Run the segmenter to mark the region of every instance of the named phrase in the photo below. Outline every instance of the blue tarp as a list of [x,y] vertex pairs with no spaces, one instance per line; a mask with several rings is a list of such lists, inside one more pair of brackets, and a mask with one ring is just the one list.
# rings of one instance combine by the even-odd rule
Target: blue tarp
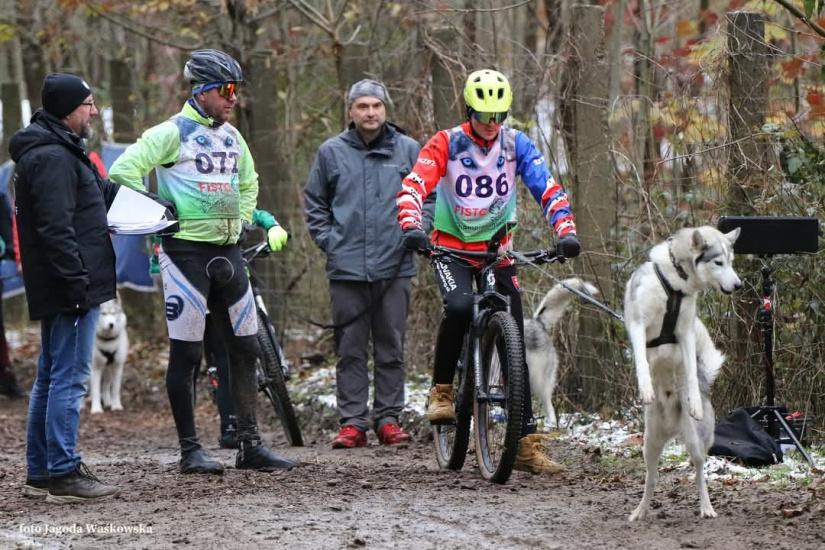
[[[2,298],[6,298],[21,294],[24,290],[22,277],[17,274],[17,267],[15,262],[10,260],[2,260],[0,263],[0,275],[3,281],[3,289]],[[0,165],[0,190],[4,195],[7,201],[11,195],[8,187],[10,184],[14,164],[10,160]]]
[[[155,284],[151,278],[149,272],[150,265],[149,258],[150,242],[151,238],[143,235],[113,235],[112,240],[116,256],[116,267],[117,283],[119,288],[125,287],[140,291],[151,292],[156,290]],[[109,142],[105,142],[102,146],[101,158],[107,171],[128,145]]]

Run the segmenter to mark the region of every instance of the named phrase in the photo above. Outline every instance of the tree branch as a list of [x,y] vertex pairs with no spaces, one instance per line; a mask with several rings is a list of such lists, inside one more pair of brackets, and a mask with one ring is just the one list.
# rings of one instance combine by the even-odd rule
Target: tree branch
[[99,5],[95,5],[90,3],[86,7],[96,15],[125,30],[132,33],[162,45],[172,47],[184,51],[188,51],[199,48],[201,44],[189,45],[181,44],[159,38],[134,26],[134,22],[130,21],[124,21],[104,11]]
[[825,30],[815,22],[808,20],[803,12],[798,8],[787,0],[774,0],[779,4],[800,20],[806,25],[814,31],[821,37],[825,38]]
[[335,37],[335,33],[330,22],[319,12],[312,6],[301,0],[286,0],[294,7],[312,22],[330,36]]

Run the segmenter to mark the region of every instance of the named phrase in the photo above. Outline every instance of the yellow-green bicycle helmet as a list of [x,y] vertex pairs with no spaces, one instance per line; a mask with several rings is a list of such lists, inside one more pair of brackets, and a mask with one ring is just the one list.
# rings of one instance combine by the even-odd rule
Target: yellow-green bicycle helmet
[[511,107],[513,94],[509,82],[503,74],[497,71],[486,69],[472,72],[467,79],[464,91],[465,104],[469,115],[471,111],[483,113],[506,113]]

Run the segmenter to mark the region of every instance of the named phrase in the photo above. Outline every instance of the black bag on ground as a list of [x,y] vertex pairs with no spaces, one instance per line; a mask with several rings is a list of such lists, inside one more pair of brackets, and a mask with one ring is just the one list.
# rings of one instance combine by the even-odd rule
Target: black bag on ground
[[714,442],[708,453],[710,455],[728,457],[739,461],[748,466],[757,466],[770,465],[782,462],[783,454],[780,445],[742,408],[733,411],[719,421],[716,426],[714,436]]

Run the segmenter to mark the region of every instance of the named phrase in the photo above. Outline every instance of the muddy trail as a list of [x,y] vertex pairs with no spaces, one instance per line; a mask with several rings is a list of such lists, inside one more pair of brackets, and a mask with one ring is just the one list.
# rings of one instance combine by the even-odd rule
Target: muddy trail
[[[663,471],[650,519],[632,524],[626,519],[641,498],[644,473],[640,453],[626,459],[613,457],[597,447],[551,441],[551,456],[568,467],[564,473],[549,478],[516,472],[506,485],[493,485],[480,479],[472,453],[461,472],[439,471],[425,424],[407,419],[415,429],[413,442],[394,447],[381,447],[371,432],[368,447],[354,450],[331,450],[330,416],[301,412],[306,447],[288,448],[273,418],[263,415],[262,432],[276,452],[301,461],[301,466],[290,472],[269,474],[234,470],[234,451],[217,449],[218,420],[209,397],[199,396],[198,427],[208,449],[228,467],[223,477],[178,475],[176,439],[159,369],[156,350],[132,350],[136,369],[126,373],[124,411],[93,416],[83,411],[78,450],[100,479],[124,487],[121,495],[108,501],[74,505],[56,505],[24,498],[20,490],[25,478],[25,402],[0,400],[0,548],[151,549],[180,548],[511,548],[633,548],[656,549],[695,548],[750,549],[760,547],[800,550],[825,548],[825,483],[801,485],[746,481],[710,482],[710,496],[719,518],[700,520],[696,492],[688,471]],[[28,388],[34,375],[34,349],[29,358],[14,365]]]

